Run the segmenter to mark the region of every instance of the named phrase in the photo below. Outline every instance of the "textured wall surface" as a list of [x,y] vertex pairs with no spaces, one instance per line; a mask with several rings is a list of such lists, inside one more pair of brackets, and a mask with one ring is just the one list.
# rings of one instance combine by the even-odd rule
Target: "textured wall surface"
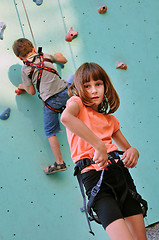
[[[43,47],[43,51],[47,53],[62,52],[68,60],[64,69],[57,68],[63,79],[73,73],[85,61],[93,61],[99,64],[106,70],[119,94],[121,101],[121,106],[115,114],[120,121],[123,132],[132,145],[140,150],[140,158],[137,167],[131,170],[138,190],[148,202],[149,206],[148,217],[144,220],[147,226],[159,221],[158,192],[158,171],[159,166],[158,155],[159,117],[159,83],[158,79],[159,73],[159,31],[158,27],[159,21],[159,1],[137,0],[130,1],[122,0],[107,1],[77,0],[43,0],[43,4],[38,6],[31,0],[26,0],[25,4],[36,44]],[[0,114],[7,107],[11,108],[10,117],[5,121],[0,119],[0,215],[1,219],[0,230],[0,240],[37,240],[62,239],[66,240],[77,239],[109,239],[100,225],[92,223],[92,227],[96,235],[92,237],[89,233],[85,215],[80,210],[82,199],[76,178],[73,177],[73,165],[70,155],[64,127],[62,126],[62,131],[58,136],[64,158],[68,166],[68,171],[48,176],[44,174],[43,169],[55,161],[47,140],[44,135],[43,124],[42,103],[37,96],[31,96],[26,93],[18,96],[14,92],[21,80],[21,70],[22,62],[15,57],[12,51],[12,44],[17,38],[25,37],[33,41],[21,0],[5,1],[0,0],[0,22],[6,22],[6,28],[3,34],[3,38],[0,42]],[[65,41],[65,37],[70,27],[79,32],[79,36],[69,43]],[[127,70],[116,69],[117,61],[124,61],[128,66]],[[109,8],[105,14],[99,14],[97,10],[104,3]]]

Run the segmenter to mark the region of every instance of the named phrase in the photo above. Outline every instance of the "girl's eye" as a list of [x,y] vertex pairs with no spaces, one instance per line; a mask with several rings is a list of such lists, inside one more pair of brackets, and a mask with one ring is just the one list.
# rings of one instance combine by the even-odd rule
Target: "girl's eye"
[[89,88],[89,85],[84,85],[84,88]]
[[100,86],[104,84],[102,83],[104,82],[100,81],[95,84],[98,86]]

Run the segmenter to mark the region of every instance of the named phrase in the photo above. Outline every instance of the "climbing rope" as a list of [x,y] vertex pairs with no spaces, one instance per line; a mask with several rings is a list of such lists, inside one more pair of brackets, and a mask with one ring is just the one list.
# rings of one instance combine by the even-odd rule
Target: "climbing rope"
[[13,0],[14,2],[15,7],[17,14],[20,25],[23,37],[24,39],[25,37],[25,36],[22,25],[20,17],[17,6],[15,0]]
[[35,49],[37,52],[37,47],[35,41],[35,40],[31,26],[27,12],[25,5],[23,0],[22,1],[22,2],[24,9],[27,19],[30,30],[34,44]]

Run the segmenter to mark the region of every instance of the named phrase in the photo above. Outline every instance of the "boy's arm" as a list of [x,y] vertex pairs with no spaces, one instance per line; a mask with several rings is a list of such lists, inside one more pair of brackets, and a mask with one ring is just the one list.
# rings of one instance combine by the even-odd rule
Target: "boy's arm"
[[124,160],[124,163],[125,167],[130,168],[131,168],[135,167],[138,161],[139,155],[139,153],[137,149],[133,147],[131,147],[131,146],[120,130],[120,129],[118,130],[114,133],[112,137],[113,139],[121,150],[125,151],[122,157],[121,156],[121,160]]
[[69,103],[69,104],[63,112],[61,116],[61,121],[65,127],[69,129],[70,131],[74,133],[78,136],[80,137],[93,147],[95,150],[93,159],[102,169],[105,167],[106,167],[108,159],[107,150],[105,145],[103,141],[94,134],[81,120],[76,117],[79,111],[79,106],[77,102],[73,101]]
[[19,84],[18,89],[20,89],[25,90],[28,94],[33,95],[35,95],[36,91],[34,85],[26,86],[22,85],[24,84]]
[[64,57],[62,53],[58,52],[59,53],[54,53],[54,54],[56,57],[56,62],[64,64],[67,63],[67,59]]

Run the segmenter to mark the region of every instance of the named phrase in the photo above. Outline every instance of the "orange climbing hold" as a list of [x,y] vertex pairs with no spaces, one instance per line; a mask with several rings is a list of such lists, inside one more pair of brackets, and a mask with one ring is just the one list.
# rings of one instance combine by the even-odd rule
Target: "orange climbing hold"
[[77,31],[74,31],[72,27],[71,27],[65,38],[66,41],[70,42],[74,39],[73,38],[77,37],[78,33]]
[[116,70],[118,68],[126,70],[127,68],[127,67],[126,63],[122,62],[118,62],[117,67],[116,65]]
[[98,13],[101,14],[106,12],[107,10],[107,6],[106,5],[102,5],[98,10]]

